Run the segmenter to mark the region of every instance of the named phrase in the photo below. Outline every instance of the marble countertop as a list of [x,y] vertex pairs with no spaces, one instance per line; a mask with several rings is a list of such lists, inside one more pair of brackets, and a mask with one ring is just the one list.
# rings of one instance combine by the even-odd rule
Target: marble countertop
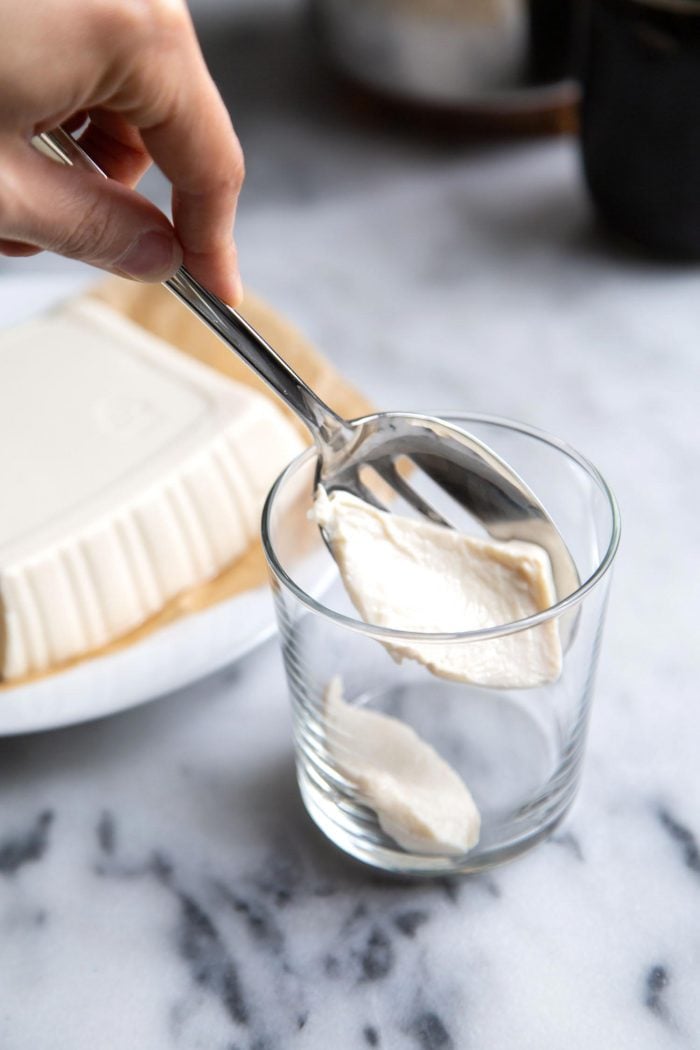
[[[238,227],[245,279],[293,318],[336,363],[384,407],[477,410],[520,418],[555,432],[592,457],[620,497],[624,535],[613,589],[582,788],[572,813],[553,839],[521,860],[484,876],[417,884],[386,879],[347,861],[326,844],[305,815],[295,788],[283,667],[274,640],[221,674],[153,704],[91,725],[0,741],[0,1047],[4,1050],[310,1050],[379,1047],[389,1050],[592,1050],[656,1050],[700,1047],[700,809],[697,592],[700,352],[700,272],[643,261],[610,248],[595,231],[570,140],[483,148],[413,136],[346,107],[311,61],[294,5],[279,2],[245,13],[211,3],[196,8],[207,53],[228,98],[247,151],[249,175]],[[91,275],[77,265],[44,257],[0,263],[1,321],[83,284]],[[148,187],[161,200],[164,188],[154,177]]]

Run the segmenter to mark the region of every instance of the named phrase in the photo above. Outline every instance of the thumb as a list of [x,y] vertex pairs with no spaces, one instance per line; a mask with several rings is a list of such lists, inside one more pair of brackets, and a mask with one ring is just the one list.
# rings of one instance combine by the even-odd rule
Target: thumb
[[0,184],[0,238],[52,251],[137,280],[157,282],[171,276],[182,262],[182,251],[169,221],[155,206],[133,190],[114,180],[105,179],[96,174],[62,166],[27,146],[6,163]]

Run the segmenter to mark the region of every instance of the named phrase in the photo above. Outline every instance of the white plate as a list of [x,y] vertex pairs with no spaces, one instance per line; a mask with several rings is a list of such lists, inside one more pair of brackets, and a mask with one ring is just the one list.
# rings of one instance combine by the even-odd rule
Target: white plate
[[114,653],[89,659],[73,667],[30,683],[0,691],[0,736],[57,728],[101,717],[127,709],[181,688],[239,659],[275,633],[275,621],[272,597],[267,588],[259,588],[183,618],[152,633],[142,640]]

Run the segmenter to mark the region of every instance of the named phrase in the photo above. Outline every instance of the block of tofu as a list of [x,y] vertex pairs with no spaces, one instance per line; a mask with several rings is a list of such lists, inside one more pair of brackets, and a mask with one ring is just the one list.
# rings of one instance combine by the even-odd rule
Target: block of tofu
[[10,680],[43,671],[98,648],[139,626],[179,593],[212,578],[244,552],[258,533],[260,512],[267,490],[280,470],[302,447],[302,440],[270,400],[180,353],[99,302],[80,300],[0,335],[0,678]]

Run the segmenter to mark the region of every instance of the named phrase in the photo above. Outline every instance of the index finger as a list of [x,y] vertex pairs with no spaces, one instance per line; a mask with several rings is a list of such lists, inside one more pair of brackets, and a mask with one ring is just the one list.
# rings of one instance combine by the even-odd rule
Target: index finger
[[243,154],[224,103],[207,69],[187,12],[175,32],[157,34],[155,58],[146,48],[138,49],[136,62],[111,104],[139,128],[144,143],[153,159],[172,184],[173,223],[184,254],[184,263],[197,279],[225,300],[234,304],[241,299],[241,286],[232,232],[238,198],[244,177]]

